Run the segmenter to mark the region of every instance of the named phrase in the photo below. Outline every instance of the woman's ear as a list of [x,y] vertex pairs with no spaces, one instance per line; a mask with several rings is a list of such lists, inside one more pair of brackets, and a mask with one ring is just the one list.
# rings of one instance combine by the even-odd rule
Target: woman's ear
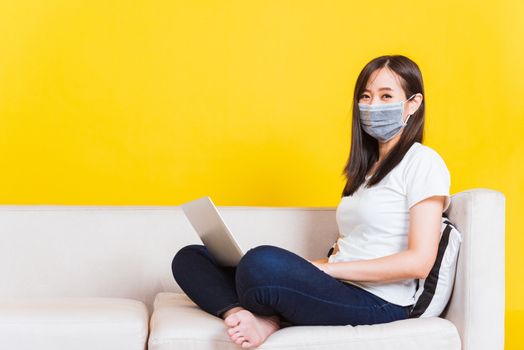
[[417,111],[421,104],[423,100],[423,96],[421,93],[417,93],[409,102],[408,100],[408,114],[412,115]]

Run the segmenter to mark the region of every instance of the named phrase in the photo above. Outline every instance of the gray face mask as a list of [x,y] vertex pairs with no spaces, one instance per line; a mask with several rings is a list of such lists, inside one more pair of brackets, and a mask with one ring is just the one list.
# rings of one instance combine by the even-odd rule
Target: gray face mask
[[360,121],[365,132],[376,139],[384,142],[388,141],[398,134],[407,123],[411,114],[410,114],[404,123],[402,118],[404,103],[408,101],[416,95],[412,95],[411,97],[404,101],[394,103],[378,104],[374,104],[372,105],[359,103],[358,105],[360,112]]

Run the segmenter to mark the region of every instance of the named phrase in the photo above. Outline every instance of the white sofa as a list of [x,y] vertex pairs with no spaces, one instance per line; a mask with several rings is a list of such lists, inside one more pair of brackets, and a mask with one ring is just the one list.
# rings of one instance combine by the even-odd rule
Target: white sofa
[[[223,321],[202,311],[181,292],[171,275],[171,262],[176,251],[187,244],[201,243],[178,206],[84,206],[0,205],[0,349],[19,350],[51,349],[56,350],[98,350],[239,349],[228,338]],[[504,255],[505,197],[501,192],[485,189],[473,189],[453,195],[447,214],[463,235],[454,292],[443,317],[410,319],[377,325],[349,326],[298,326],[284,328],[271,335],[260,349],[434,349],[503,350],[504,322]],[[244,248],[265,244],[281,246],[310,259],[323,258],[338,234],[334,207],[316,208],[222,206],[218,208]]]

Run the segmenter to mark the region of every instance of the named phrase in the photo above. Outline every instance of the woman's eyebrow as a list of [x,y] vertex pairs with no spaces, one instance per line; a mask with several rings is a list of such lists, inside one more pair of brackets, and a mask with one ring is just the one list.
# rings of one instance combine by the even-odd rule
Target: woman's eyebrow
[[[392,88],[388,87],[381,87],[378,89],[379,91],[383,90],[394,91]],[[364,92],[371,92],[370,90],[366,89],[365,88]]]

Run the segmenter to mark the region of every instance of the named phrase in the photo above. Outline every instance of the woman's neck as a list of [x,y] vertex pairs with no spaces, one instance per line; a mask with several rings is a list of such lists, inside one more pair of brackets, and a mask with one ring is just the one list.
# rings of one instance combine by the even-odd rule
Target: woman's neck
[[379,157],[377,163],[380,164],[390,151],[398,142],[403,131],[401,131],[401,132],[390,140],[384,143],[380,142],[378,142],[379,153]]

